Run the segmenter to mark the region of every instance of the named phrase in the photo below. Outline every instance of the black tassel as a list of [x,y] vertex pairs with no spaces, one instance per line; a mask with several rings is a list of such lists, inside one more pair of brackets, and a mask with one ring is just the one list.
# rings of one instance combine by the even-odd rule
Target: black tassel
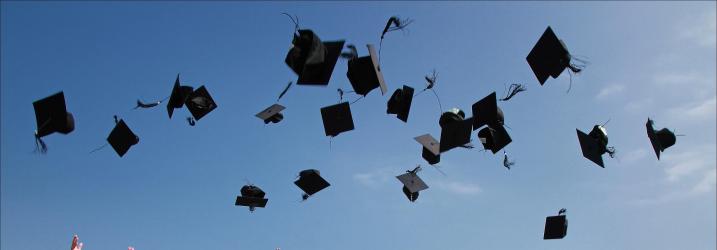
[[151,108],[156,106],[160,104],[162,102],[160,101],[149,103],[144,103],[137,99],[136,107],[134,107],[134,109],[143,108]]
[[616,149],[613,147],[606,147],[606,151],[609,155],[611,158],[615,158],[616,153]]
[[568,73],[570,74],[570,78],[569,87],[567,91],[568,94],[571,89],[572,85],[572,80],[573,74],[578,74],[582,72],[583,70],[589,63],[586,59],[582,59],[571,55],[570,58],[571,58],[571,62],[567,66],[570,71]]
[[192,117],[187,117],[186,119],[190,126],[195,126],[196,122],[196,120]]
[[[404,19],[402,20],[395,16],[393,16],[389,18],[383,31],[380,39],[379,50],[379,56],[378,60],[380,65],[381,58],[382,42],[386,33],[398,30],[404,30],[407,26],[413,22],[413,20],[409,19]],[[392,26],[393,23],[393,28]]]
[[295,25],[295,27],[294,34],[298,35],[299,23],[298,23],[299,21],[298,16],[295,15],[293,18],[290,14],[283,12],[281,14],[288,16]]
[[504,152],[503,166],[509,169],[510,169],[511,166],[515,164],[515,162],[511,161],[510,162],[507,156],[507,153]]
[[291,80],[280,94],[278,97],[277,102],[284,96],[292,85],[293,83]]
[[566,213],[566,209],[564,208],[563,208],[559,210],[559,215],[562,215]]
[[522,92],[527,90],[527,89],[524,85],[520,84],[511,84],[508,91],[509,93],[503,98],[499,100],[502,101],[506,101],[510,99],[518,93]]
[[44,142],[39,135],[37,131],[34,133],[35,141],[36,145],[35,152],[38,152],[42,154],[46,154],[47,150],[47,146]]

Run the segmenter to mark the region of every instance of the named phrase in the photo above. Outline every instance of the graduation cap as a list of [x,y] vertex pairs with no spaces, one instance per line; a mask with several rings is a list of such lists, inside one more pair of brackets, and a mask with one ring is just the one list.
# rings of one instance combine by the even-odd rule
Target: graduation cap
[[343,102],[341,103],[321,108],[321,113],[326,136],[334,137],[341,133],[353,130],[354,128],[350,107],[348,102]]
[[501,150],[506,146],[512,142],[512,140],[508,133],[503,126],[499,126],[494,128],[489,126],[482,129],[478,132],[478,137],[483,145],[484,149],[489,150],[494,154],[495,154]]
[[132,132],[132,131],[123,120],[119,120],[109,135],[107,141],[112,147],[120,157],[123,157],[133,145],[136,145],[139,141],[139,137]]
[[283,118],[283,114],[280,113],[285,109],[285,107],[279,104],[273,104],[273,105],[269,107],[257,114],[256,115],[258,118],[263,120],[265,124],[268,124],[269,122],[276,123],[280,122]]
[[572,65],[570,62],[572,57],[569,52],[563,41],[558,38],[549,25],[526,58],[529,65],[542,86],[549,77],[556,78],[568,67],[571,71],[577,73],[581,71],[580,66]]
[[305,200],[310,196],[330,186],[328,182],[320,176],[320,172],[315,169],[308,169],[300,172],[299,175],[299,179],[294,182],[297,186],[305,192],[301,199]]
[[442,128],[447,124],[464,120],[465,118],[465,113],[461,110],[457,108],[452,108],[442,114],[439,119],[439,126]]
[[[456,119],[461,117],[462,111],[453,108],[452,111],[446,112],[441,116],[441,120],[443,120],[440,140],[440,152],[445,152],[454,148],[466,145],[466,144],[470,143],[470,136],[472,129],[473,122],[471,118],[463,120],[464,119]],[[440,119],[438,124],[441,124]]]
[[565,214],[565,209],[561,209],[558,216],[547,216],[546,220],[544,232],[544,240],[553,239],[560,239],[564,238],[567,232],[568,222]]
[[179,73],[178,74],[173,87],[169,100],[167,103],[167,111],[170,119],[172,117],[174,109],[182,108],[185,102],[189,96],[193,91],[193,87],[189,86],[184,86],[180,85]]
[[404,185],[403,190],[404,193],[411,202],[414,202],[418,197],[418,192],[427,189],[428,187],[423,180],[416,174],[421,169],[419,165],[413,170],[409,170],[404,174],[395,177]]
[[440,162],[440,143],[429,134],[426,134],[413,138],[422,145],[422,155],[423,159],[427,161],[428,163],[432,165],[436,164]]
[[383,75],[379,67],[378,55],[377,54],[374,46],[370,44],[367,45],[369,52],[369,56],[360,57],[349,60],[348,67],[347,76],[353,88],[355,93],[364,96],[368,94],[372,90],[378,87],[381,89],[382,95],[387,92],[387,86],[384,80]]
[[345,41],[341,40],[340,41],[322,42],[318,36],[311,30],[307,29],[298,30],[298,35],[295,33],[292,41],[293,47],[288,51],[285,62],[299,77],[296,84],[303,85],[322,85],[326,86],[329,82],[336,63],[341,53]]
[[256,207],[265,207],[269,199],[264,198],[265,194],[260,188],[253,185],[246,185],[241,188],[241,196],[237,196],[235,204],[237,206],[249,206],[250,211],[254,211]]
[[576,129],[582,152],[584,157],[590,160],[601,167],[605,168],[604,167],[602,156],[605,153],[609,153],[612,158],[614,152],[614,148],[607,146],[608,142],[607,132],[603,126],[599,125],[595,125],[590,133],[586,134],[580,130]]
[[389,100],[387,104],[387,114],[396,114],[398,119],[407,122],[413,97],[414,89],[411,87],[404,85],[402,89],[396,89]]
[[493,92],[477,102],[472,105],[473,123],[473,130],[476,130],[485,125],[496,128],[497,127],[501,127],[504,123],[504,116],[502,111],[497,105],[496,94],[497,93]]
[[62,134],[70,134],[75,128],[74,118],[72,114],[66,110],[66,105],[64,96],[64,92],[60,91],[60,92],[39,100],[33,102],[33,107],[35,112],[37,128],[35,132],[36,143],[39,144],[41,152],[46,152],[46,145],[40,138],[53,133],[58,132]]
[[201,86],[186,97],[185,104],[195,120],[199,120],[206,115],[215,109],[217,105],[212,98],[205,86]]
[[670,147],[676,143],[676,135],[671,131],[666,128],[663,128],[655,132],[654,125],[654,121],[649,118],[646,124],[647,134],[658,160],[660,159],[660,154],[666,149]]

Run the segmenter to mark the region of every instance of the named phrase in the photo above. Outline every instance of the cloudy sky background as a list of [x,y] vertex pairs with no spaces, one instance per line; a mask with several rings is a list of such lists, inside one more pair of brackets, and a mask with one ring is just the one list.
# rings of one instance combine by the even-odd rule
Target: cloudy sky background
[[[716,116],[716,32],[715,2],[568,2],[348,3],[131,2],[47,3],[2,2],[1,113],[1,176],[0,249],[67,249],[73,233],[79,234],[87,249],[123,249],[130,244],[137,249],[428,249],[715,249]],[[439,137],[439,108],[433,96],[425,94],[414,98],[408,125],[385,113],[386,96],[376,90],[351,107],[356,129],[329,140],[324,134],[318,108],[338,102],[336,88],[349,89],[345,61],[339,61],[328,88],[294,86],[284,98],[285,121],[267,126],[253,116],[272,103],[286,82],[297,78],[282,61],[290,45],[293,24],[281,12],[299,15],[301,27],[313,29],[324,41],[345,39],[365,55],[367,43],[377,44],[386,19],[394,14],[415,19],[407,32],[388,33],[383,44],[382,67],[391,92],[405,84],[422,89],[424,76],[435,68],[439,73],[437,90],[444,109],[456,106],[469,112],[471,104],[494,91],[503,96],[506,84],[523,83],[529,90],[502,104],[513,141],[506,149],[517,163],[510,171],[501,166],[502,155],[458,148],[442,155],[441,168],[446,176],[427,166],[420,174],[430,187],[415,204],[407,201],[395,176],[424,162],[414,137],[428,132]],[[583,73],[573,77],[572,90],[566,94],[571,77],[566,73],[540,87],[524,58],[549,24],[573,53],[591,61]],[[220,107],[190,128],[183,119],[189,112],[179,109],[169,121],[163,108],[131,112],[137,97],[147,101],[168,96],[176,74],[196,87],[204,83]],[[34,117],[31,102],[62,90],[78,125],[72,134],[45,137],[51,151],[46,155],[33,154]],[[607,121],[610,144],[618,149],[617,159],[605,158],[605,170],[582,158],[574,129],[586,131]],[[121,116],[142,140],[121,159],[109,147],[89,155],[89,151],[102,144],[113,125],[112,114]],[[684,136],[657,161],[645,132],[646,117]],[[300,169],[317,168],[333,185],[303,203],[293,181]],[[267,191],[268,207],[252,213],[232,203],[247,180]],[[544,219],[564,207],[568,209],[569,233],[563,240],[542,241]]]

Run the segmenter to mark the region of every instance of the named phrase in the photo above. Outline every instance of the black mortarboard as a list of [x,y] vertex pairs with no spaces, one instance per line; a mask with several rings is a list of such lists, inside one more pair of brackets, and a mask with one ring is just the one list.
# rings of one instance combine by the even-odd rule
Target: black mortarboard
[[487,125],[493,127],[499,127],[503,125],[504,121],[503,113],[501,109],[497,106],[496,94],[497,93],[493,92],[477,102],[472,105],[473,123],[473,130],[477,130],[484,125]]
[[470,137],[472,129],[472,120],[471,118],[465,120],[457,121],[450,122],[444,125],[441,130],[440,147],[440,152],[445,152],[454,148],[470,143]]
[[66,105],[64,95],[62,91],[34,102],[33,105],[35,113],[37,126],[36,137],[42,137],[57,132],[64,134],[68,134],[74,130],[74,118],[72,114],[66,110]]
[[671,131],[666,128],[663,128],[657,131],[653,128],[654,123],[649,117],[646,124],[647,134],[658,160],[660,159],[661,152],[670,147],[676,143],[676,135]]
[[353,88],[355,93],[364,96],[374,89],[380,87],[383,96],[387,91],[387,86],[384,80],[383,75],[380,69],[378,59],[378,55],[373,45],[367,45],[369,52],[369,56],[360,57],[349,60],[348,67],[347,76]]
[[556,216],[547,216],[546,220],[544,232],[544,240],[551,239],[560,239],[564,238],[567,232],[568,222],[565,214],[561,214]]
[[108,142],[113,148],[120,157],[126,154],[131,147],[139,142],[139,136],[135,135],[123,120],[119,120],[111,132],[107,139]]
[[296,84],[303,85],[328,85],[334,68],[343,48],[344,40],[327,42],[322,42],[318,36],[311,30],[305,29],[303,30],[298,30],[299,36],[295,35],[292,42],[293,46],[287,54],[285,62],[299,77]]
[[545,31],[526,58],[527,62],[538,79],[541,85],[543,85],[549,76],[556,78],[563,72],[566,67],[570,66],[571,55],[563,42],[559,39],[557,37],[549,25]]
[[605,168],[604,167],[602,156],[605,152],[605,145],[602,145],[598,140],[587,134],[577,129],[576,130],[582,152],[583,156],[601,167]]
[[265,207],[269,199],[264,198],[265,194],[260,188],[253,185],[246,185],[241,188],[241,196],[237,196],[235,204],[237,206],[249,206],[250,211],[254,211],[256,207]]
[[212,98],[205,86],[201,86],[191,93],[186,99],[185,104],[191,113],[195,120],[199,120],[217,107],[217,105]]
[[478,137],[481,142],[486,150],[491,150],[494,154],[498,152],[513,141],[503,126],[499,126],[495,128],[489,126],[482,129],[478,133]]
[[285,109],[285,107],[279,104],[273,104],[273,105],[269,107],[257,114],[256,115],[258,118],[263,120],[265,124],[268,124],[269,122],[276,123],[280,122],[283,118],[283,114],[279,113]]
[[407,122],[413,97],[414,89],[411,87],[404,85],[402,89],[396,89],[389,100],[387,104],[387,114],[397,114],[397,118],[405,122]]
[[354,126],[351,113],[350,107],[348,102],[344,102],[337,104],[321,108],[321,113],[326,136],[334,137],[343,132],[354,130]]
[[173,87],[169,100],[167,103],[167,111],[170,119],[172,117],[174,109],[182,108],[189,95],[193,92],[193,87],[189,86],[184,86],[180,85],[179,73],[178,74]]
[[422,179],[417,175],[417,171],[421,169],[418,167],[412,171],[408,171],[405,173],[395,177],[404,185],[403,190],[404,194],[406,194],[407,198],[412,202],[416,200],[418,196],[418,192],[427,189],[428,187]]
[[299,179],[294,182],[298,187],[302,189],[305,193],[304,199],[305,199],[314,194],[325,188],[329,187],[331,185],[327,181],[320,176],[320,171],[313,169],[308,169],[300,172]]
[[428,163],[432,165],[436,164],[440,162],[440,143],[434,138],[430,134],[426,134],[413,138],[422,145],[422,156]]

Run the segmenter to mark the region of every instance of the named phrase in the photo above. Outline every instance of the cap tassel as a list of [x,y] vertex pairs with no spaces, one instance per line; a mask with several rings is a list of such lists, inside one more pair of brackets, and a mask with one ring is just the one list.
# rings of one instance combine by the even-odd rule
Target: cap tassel
[[607,147],[606,146],[606,151],[609,155],[611,158],[615,158],[617,152],[616,151],[615,147],[611,146]]
[[524,91],[527,91],[527,89],[524,85],[520,84],[511,84],[508,90],[509,93],[503,98],[499,100],[502,101],[507,101],[513,97],[517,94]]
[[299,27],[298,20],[299,22],[298,16],[295,15],[293,18],[290,14],[283,12],[281,14],[288,16],[295,25],[294,34],[297,35],[298,35],[298,31]]
[[280,94],[277,99],[277,104],[281,98],[286,94],[292,85],[293,83],[294,82],[290,81]]
[[186,118],[189,125],[191,126],[195,126],[196,122],[196,120],[192,117],[188,117]]
[[[571,62],[570,62],[567,67],[569,68],[570,80],[569,87],[566,93],[567,93],[571,90],[572,84],[572,80],[573,74],[578,74],[582,72],[583,70],[590,63],[585,59],[579,58],[575,56],[571,55],[570,54],[570,58]],[[577,62],[578,63],[573,63],[573,61]]]
[[566,214],[567,211],[566,208],[562,208],[561,210],[560,208],[558,215],[562,215]]
[[[402,20],[395,16],[393,16],[389,18],[383,31],[380,40],[378,57],[379,64],[380,66],[381,56],[382,44],[384,37],[386,33],[398,30],[405,30],[406,27],[414,21],[410,19],[404,19]],[[392,27],[392,23],[393,25],[395,27]]]
[[38,152],[42,154],[46,154],[47,150],[47,146],[43,140],[42,140],[37,131],[36,130],[34,134],[36,146],[35,148],[35,152]]
[[437,94],[433,88],[437,82],[438,74],[435,69],[431,72],[431,76],[427,75],[424,77],[427,83],[427,86],[421,91],[413,96],[414,97],[415,97],[421,94],[427,90],[431,90],[436,98],[439,106],[439,113],[440,115],[443,111],[442,106],[440,99]]
[[144,109],[152,108],[159,105],[160,104],[165,100],[168,98],[168,97],[159,101],[147,103],[142,102],[140,99],[137,99],[136,105],[133,109],[143,108]]
[[513,161],[509,161],[508,157],[506,152],[504,150],[504,153],[503,166],[510,170],[510,167],[514,165],[516,163]]

